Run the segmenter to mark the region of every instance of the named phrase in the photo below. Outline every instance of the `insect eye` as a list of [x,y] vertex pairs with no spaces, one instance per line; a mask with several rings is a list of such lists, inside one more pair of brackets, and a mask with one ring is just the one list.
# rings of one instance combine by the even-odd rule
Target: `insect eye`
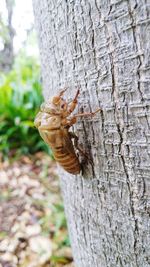
[[65,104],[63,104],[62,103],[61,108],[64,108]]

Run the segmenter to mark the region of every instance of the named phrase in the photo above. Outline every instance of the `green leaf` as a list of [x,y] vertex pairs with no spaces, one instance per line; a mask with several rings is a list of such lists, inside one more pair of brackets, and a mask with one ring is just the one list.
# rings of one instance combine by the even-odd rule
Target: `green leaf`
[[39,82],[40,72],[39,66],[36,60],[32,57],[27,57],[21,52],[19,56],[16,59],[13,69],[6,75],[0,72],[0,98],[1,102],[0,107],[0,140],[2,140],[2,144],[0,144],[0,150],[6,155],[10,150],[15,148],[17,154],[17,150],[22,153],[33,153],[37,151],[42,150],[51,153],[49,148],[44,143],[39,135],[38,131],[34,127],[34,119],[37,112],[43,99],[40,81]]

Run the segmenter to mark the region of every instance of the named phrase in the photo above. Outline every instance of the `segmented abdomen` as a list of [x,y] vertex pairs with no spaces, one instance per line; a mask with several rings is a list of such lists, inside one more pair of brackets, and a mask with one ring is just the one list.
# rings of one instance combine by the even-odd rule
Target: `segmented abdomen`
[[72,174],[79,174],[81,169],[80,168],[80,164],[78,159],[75,153],[74,154],[70,153],[67,151],[63,151],[63,147],[59,148],[54,149],[53,147],[53,154],[55,159],[63,168],[64,169],[68,172]]

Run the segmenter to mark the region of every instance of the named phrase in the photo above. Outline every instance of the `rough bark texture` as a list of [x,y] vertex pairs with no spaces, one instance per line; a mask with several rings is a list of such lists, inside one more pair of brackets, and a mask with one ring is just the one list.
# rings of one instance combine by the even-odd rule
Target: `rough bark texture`
[[3,41],[4,47],[2,51],[0,51],[0,71],[2,71],[7,72],[11,70],[14,60],[14,54],[13,41],[15,33],[15,31],[12,25],[12,18],[13,14],[14,2],[13,0],[5,0],[6,4],[7,14],[7,25],[5,25],[6,29],[3,30],[7,31],[6,38],[3,38]]
[[85,148],[89,149],[94,162],[94,168],[89,165],[85,175],[72,176],[64,172],[61,173],[61,183],[69,229],[76,267],[150,267],[150,161],[150,72],[150,2],[146,0],[88,0],[33,0],[38,32],[42,66],[42,73],[44,88],[44,94],[46,98],[53,95],[66,85],[70,88],[67,93],[71,98],[75,93],[78,85],[81,89],[79,110],[95,110],[97,106],[102,108],[101,112],[96,118],[88,119],[80,119],[75,128],[78,135]]

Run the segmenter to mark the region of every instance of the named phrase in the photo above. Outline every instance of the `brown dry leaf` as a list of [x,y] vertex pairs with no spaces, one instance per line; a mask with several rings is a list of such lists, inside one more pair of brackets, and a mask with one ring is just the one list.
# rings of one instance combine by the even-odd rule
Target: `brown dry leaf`
[[[52,208],[56,205],[61,203],[58,175],[56,175],[56,166],[54,162],[50,160],[49,156],[41,152],[31,157],[24,156],[20,159],[11,163],[7,161],[1,162],[0,177],[0,189],[1,193],[0,200],[0,267],[49,267],[66,266],[67,262],[72,260],[71,249],[64,247],[60,249],[60,245],[66,237],[67,233],[65,225],[59,229],[56,227],[54,218],[56,217],[57,210]],[[54,264],[51,260],[55,254],[63,261]]]
[[50,239],[46,237],[42,236],[35,236],[37,237],[33,237],[29,239],[29,246],[32,251],[37,254],[37,263],[43,264],[47,262],[50,258],[52,254],[52,248]]

